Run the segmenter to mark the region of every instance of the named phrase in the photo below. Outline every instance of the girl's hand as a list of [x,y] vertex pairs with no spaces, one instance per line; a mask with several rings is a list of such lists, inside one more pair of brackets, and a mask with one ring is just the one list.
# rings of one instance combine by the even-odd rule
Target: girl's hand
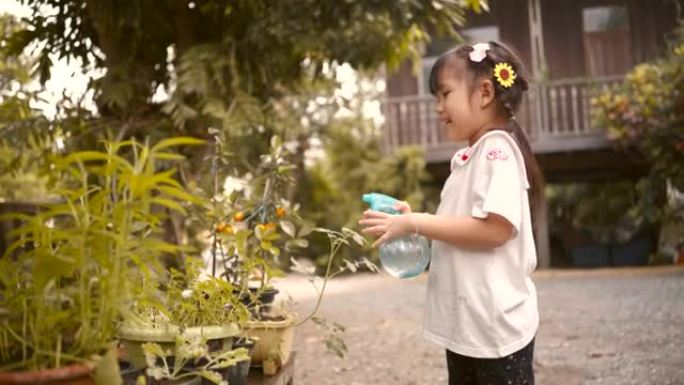
[[412,212],[411,206],[410,206],[408,202],[404,201],[399,201],[396,205],[395,203],[394,209],[398,210],[402,214],[407,214]]
[[[370,210],[366,210],[363,214],[363,219],[359,220],[359,225],[363,226],[362,233],[369,234],[379,237],[371,247],[376,247],[388,241],[409,233],[413,231],[411,223],[410,215],[393,215],[382,212]],[[411,207],[407,205],[409,211]]]

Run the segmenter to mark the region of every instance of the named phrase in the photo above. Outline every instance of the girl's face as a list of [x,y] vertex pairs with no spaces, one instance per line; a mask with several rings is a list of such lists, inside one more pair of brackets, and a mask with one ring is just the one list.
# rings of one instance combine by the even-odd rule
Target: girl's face
[[480,96],[476,89],[472,91],[469,87],[465,76],[456,76],[453,69],[446,65],[441,71],[439,85],[436,95],[436,109],[441,123],[445,133],[448,138],[454,141],[468,141],[472,144],[476,140],[483,125],[483,113],[480,107],[482,103]]

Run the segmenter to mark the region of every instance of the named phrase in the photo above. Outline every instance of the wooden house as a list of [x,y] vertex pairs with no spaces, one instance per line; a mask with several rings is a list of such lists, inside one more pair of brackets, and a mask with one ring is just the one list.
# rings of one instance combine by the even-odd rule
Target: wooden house
[[[466,25],[458,30],[467,43],[499,40],[515,48],[527,66],[527,72],[533,81],[518,116],[549,182],[580,181],[614,178],[635,178],[646,173],[649,167],[634,157],[623,154],[611,145],[602,127],[594,127],[591,122],[590,101],[593,95],[621,81],[627,71],[637,64],[657,57],[666,48],[666,36],[673,31],[677,23],[678,6],[674,0],[489,0],[490,12],[477,15],[469,13]],[[408,61],[387,79],[386,99],[382,105],[385,122],[383,135],[385,147],[390,150],[401,145],[417,144],[424,147],[429,169],[438,181],[444,181],[449,174],[449,161],[456,148],[454,144],[446,141],[437,120],[434,99],[429,93],[427,78],[432,66],[439,54],[460,43],[452,38],[437,38],[424,48],[423,59],[418,67]],[[537,235],[541,267],[548,266],[548,232],[545,225]]]

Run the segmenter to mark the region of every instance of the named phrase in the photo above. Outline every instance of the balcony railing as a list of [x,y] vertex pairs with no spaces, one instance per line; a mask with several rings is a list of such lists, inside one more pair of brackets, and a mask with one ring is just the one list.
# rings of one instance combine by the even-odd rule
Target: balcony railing
[[[526,132],[535,151],[542,152],[572,150],[604,146],[608,144],[603,128],[592,126],[590,98],[622,82],[622,76],[600,78],[568,79],[532,84],[517,114],[517,118]],[[445,136],[435,110],[435,103],[433,97],[429,96],[410,96],[389,98],[383,104],[383,112],[385,117],[384,140],[385,147],[390,150],[403,145],[418,145],[425,146],[428,161],[446,160],[439,150],[453,147]]]

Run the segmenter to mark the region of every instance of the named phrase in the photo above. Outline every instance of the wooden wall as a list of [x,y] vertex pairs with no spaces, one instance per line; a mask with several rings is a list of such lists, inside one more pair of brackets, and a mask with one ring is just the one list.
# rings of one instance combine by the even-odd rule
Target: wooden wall
[[[490,11],[479,15],[469,11],[466,18],[468,22],[463,28],[497,25],[499,28],[500,40],[515,49],[525,63],[528,63],[528,71],[530,70],[531,62],[527,0],[490,0]],[[412,71],[412,64],[407,59],[388,79],[387,92],[388,97],[414,95],[418,92],[417,77]],[[454,40],[454,46],[460,43]]]
[[501,41],[514,49],[526,66],[527,73],[530,74],[532,69],[530,36],[527,0],[500,0],[492,4],[492,9],[496,14],[496,23],[500,29]]
[[418,94],[418,85],[417,80],[412,71],[413,66],[410,60],[405,60],[400,66],[387,80],[387,95],[390,97],[409,96]]
[[[587,55],[584,44],[582,12],[584,7],[619,5],[626,6],[629,18],[630,40],[630,46],[625,48],[624,44],[617,43],[612,47],[621,51],[615,56],[630,56],[630,61],[623,67],[625,71],[638,63],[655,58],[660,54],[665,46],[665,35],[673,30],[676,25],[676,8],[671,0],[547,0],[542,2],[542,16],[543,22],[545,51],[550,79],[558,79],[580,77],[590,74]],[[616,62],[615,69],[619,66]]]
[[[607,5],[625,5],[628,9],[630,29],[630,47],[619,48],[624,56],[632,57],[624,68],[630,68],[635,64],[655,58],[662,52],[665,46],[665,36],[676,27],[676,8],[672,0],[542,0],[542,15],[544,34],[545,51],[550,79],[576,78],[591,75],[583,40],[582,11],[584,7]],[[528,73],[531,69],[531,55],[527,0],[490,0],[491,12],[479,15],[468,13],[466,27],[475,27],[495,24],[499,26],[501,40],[516,49],[527,66]],[[407,61],[388,78],[387,93],[388,97],[414,95],[418,92],[417,78],[412,71],[412,64]],[[607,65],[617,69],[623,67],[618,63]]]
[[676,18],[677,10],[673,0],[629,0],[630,23],[633,48],[636,63],[640,63],[654,58],[660,55],[666,47],[666,41],[665,37],[673,31],[677,24]]

